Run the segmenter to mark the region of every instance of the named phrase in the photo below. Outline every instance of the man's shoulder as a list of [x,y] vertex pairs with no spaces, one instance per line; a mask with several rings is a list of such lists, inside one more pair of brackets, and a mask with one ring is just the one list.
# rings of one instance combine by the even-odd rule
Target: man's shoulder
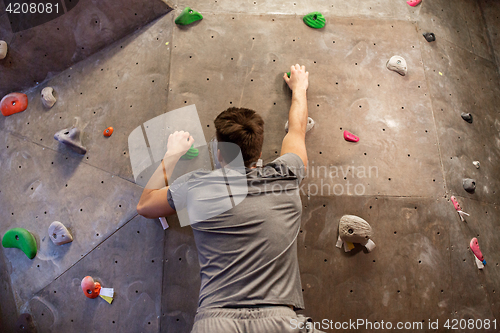
[[270,172],[280,176],[287,177],[294,176],[301,180],[304,178],[304,173],[305,169],[304,164],[301,158],[297,154],[293,153],[287,153],[278,157],[271,162],[266,164],[263,168],[267,168],[268,174],[270,170]]

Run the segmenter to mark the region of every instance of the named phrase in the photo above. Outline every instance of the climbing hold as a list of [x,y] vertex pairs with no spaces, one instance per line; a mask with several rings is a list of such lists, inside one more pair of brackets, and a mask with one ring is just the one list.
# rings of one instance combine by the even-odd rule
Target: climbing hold
[[478,169],[480,168],[480,162],[478,161],[474,161],[472,162],[474,166]]
[[[314,120],[310,117],[308,117],[308,122],[306,126],[306,133],[313,128],[315,124]],[[289,126],[288,119],[285,125],[285,130],[288,134],[288,128]]]
[[474,193],[476,186],[475,180],[466,178],[467,179],[463,179],[463,186],[466,191],[470,193]]
[[288,72],[286,73],[288,77],[289,79],[291,75],[291,72]]
[[73,237],[72,236],[68,230],[61,222],[55,221],[50,224],[50,225],[48,229],[48,233],[50,238],[55,245],[60,245],[68,243],[73,241]]
[[8,50],[8,46],[6,42],[2,40],[0,40],[0,60],[4,59],[6,57]]
[[303,20],[305,24],[312,28],[319,29],[324,27],[326,22],[325,17],[319,12],[313,12],[308,14],[303,17]]
[[28,105],[28,98],[26,94],[20,93],[11,93],[3,97],[3,98],[0,102],[0,107],[1,113],[5,116],[9,116],[16,113],[21,112],[27,109]]
[[358,243],[366,247],[369,252],[375,248],[375,243],[370,239],[372,236],[372,229],[370,225],[363,219],[357,216],[351,215],[345,215],[340,219],[339,226],[339,238],[337,242],[337,247],[341,247],[343,242],[344,246],[344,250],[347,252],[353,248],[352,243]]
[[47,108],[52,108],[55,103],[56,103],[56,99],[54,95],[53,94],[54,91],[52,87],[46,87],[41,91],[42,101],[43,105]]
[[27,230],[23,228],[14,228],[7,231],[4,235],[2,241],[2,246],[6,248],[17,248],[21,250],[26,254],[29,259],[33,259],[37,253],[37,246],[36,241],[33,235]]
[[396,55],[392,57],[387,61],[386,65],[388,69],[396,72],[403,76],[407,75],[407,65],[406,60],[402,57]]
[[[55,139],[64,144],[76,152],[80,154],[85,154],[87,150],[82,144],[81,139],[81,133],[79,129],[78,129],[75,124],[72,128],[66,129],[59,131],[54,135],[54,139]],[[78,125],[78,117],[76,122]]]
[[359,141],[359,137],[347,131],[344,131],[343,136],[344,134],[344,139],[347,141],[353,142],[357,142]]
[[186,7],[181,13],[175,20],[175,23],[179,25],[188,25],[196,21],[202,20],[203,16],[198,12],[193,10],[189,7]]
[[95,282],[93,278],[91,276],[87,276],[82,279],[81,283],[81,287],[86,297],[93,299],[99,296],[101,288],[101,286],[99,282]]
[[465,215],[467,216],[471,216],[467,213],[463,212],[455,196],[451,196],[451,198],[450,199],[459,215],[461,220],[462,221],[464,222],[465,220],[463,216]]
[[474,237],[470,242],[470,247],[471,251],[472,251],[477,259],[482,262],[483,265],[486,265],[486,261],[485,261],[479,246],[477,238]]
[[431,42],[435,41],[435,37],[434,33],[430,32],[432,33],[424,33],[423,35],[425,39],[429,42]]
[[411,0],[407,1],[407,5],[408,4],[413,7],[414,7],[421,3],[422,0]]
[[37,330],[32,317],[31,314],[27,313],[22,313],[18,318],[16,324],[17,329],[16,333],[35,333],[38,331]]
[[193,147],[195,146],[193,144],[185,154],[181,156],[181,159],[186,159],[190,160],[198,156],[199,152],[199,150]]
[[461,115],[462,119],[468,122],[468,123],[472,123],[473,122],[473,118],[471,114],[470,113],[466,113],[465,112],[461,113]]
[[108,127],[108,128],[104,130],[103,135],[107,137],[110,137],[113,133],[114,130],[113,127]]
[[454,206],[454,207],[457,211],[461,211],[461,208],[455,196],[452,196],[450,199],[452,202]]

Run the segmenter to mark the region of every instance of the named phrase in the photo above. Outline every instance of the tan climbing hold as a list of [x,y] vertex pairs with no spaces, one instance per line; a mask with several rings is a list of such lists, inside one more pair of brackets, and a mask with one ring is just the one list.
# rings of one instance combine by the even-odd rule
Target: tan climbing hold
[[396,72],[403,76],[407,75],[407,65],[406,61],[403,57],[395,55],[389,59],[386,65],[388,69]]
[[46,87],[41,91],[42,101],[43,105],[47,108],[52,108],[55,103],[56,103],[56,99],[53,93],[54,91],[52,87]]
[[52,222],[48,229],[49,236],[52,241],[55,245],[60,245],[68,243],[73,241],[73,237],[72,236],[68,230],[62,223],[58,221],[53,221],[55,222]]
[[0,60],[4,59],[6,57],[8,50],[8,46],[6,42],[2,40],[0,40]]
[[363,219],[357,216],[351,215],[344,215],[341,219],[339,225],[339,231],[340,237],[343,241],[353,243],[359,243],[365,245],[372,236],[372,229],[370,225]]

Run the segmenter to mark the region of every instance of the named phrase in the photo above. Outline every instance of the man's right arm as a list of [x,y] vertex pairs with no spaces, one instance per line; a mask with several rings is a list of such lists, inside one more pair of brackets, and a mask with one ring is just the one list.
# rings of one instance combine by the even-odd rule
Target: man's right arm
[[284,75],[284,79],[292,91],[292,102],[289,114],[288,124],[288,132],[283,140],[280,156],[289,153],[294,153],[302,159],[305,167],[307,167],[307,153],[305,143],[305,137],[308,119],[307,98],[306,92],[308,87],[308,72],[305,71],[305,66],[301,66],[297,65],[291,67],[291,74],[289,79],[286,73]]

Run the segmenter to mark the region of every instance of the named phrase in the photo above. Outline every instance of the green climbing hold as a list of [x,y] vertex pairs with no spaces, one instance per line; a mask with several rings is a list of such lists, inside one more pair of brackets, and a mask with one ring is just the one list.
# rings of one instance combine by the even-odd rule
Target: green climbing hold
[[181,13],[175,20],[175,23],[179,25],[188,25],[196,21],[202,20],[203,16],[198,12],[193,10],[189,7],[186,7]]
[[323,28],[325,25],[326,21],[324,16],[319,12],[313,12],[304,16],[303,19],[304,23],[310,27],[317,29]]
[[199,152],[199,150],[193,147],[195,146],[193,144],[186,153],[182,156],[181,155],[181,159],[186,159],[190,160],[198,156]]
[[287,72],[288,79],[289,77],[290,79],[291,72]]
[[26,254],[29,259],[33,259],[36,255],[37,251],[37,246],[36,241],[33,235],[27,230],[23,228],[14,228],[7,231],[4,235],[2,241],[2,246],[6,248],[17,248],[21,250]]

